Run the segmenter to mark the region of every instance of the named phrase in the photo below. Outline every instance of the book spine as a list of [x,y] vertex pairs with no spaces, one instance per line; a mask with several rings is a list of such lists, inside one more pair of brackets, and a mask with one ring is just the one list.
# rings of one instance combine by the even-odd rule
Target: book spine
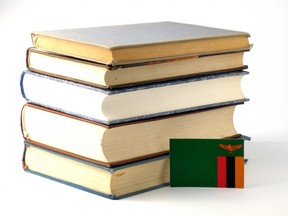
[[28,99],[25,93],[24,87],[24,83],[23,85],[25,74],[26,74],[25,71],[23,71],[20,78],[20,86],[21,94],[26,101],[28,101]]

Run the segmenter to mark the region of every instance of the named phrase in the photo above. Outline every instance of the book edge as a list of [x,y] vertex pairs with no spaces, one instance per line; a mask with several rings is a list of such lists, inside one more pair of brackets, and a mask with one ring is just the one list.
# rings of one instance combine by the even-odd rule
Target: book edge
[[61,115],[72,118],[77,120],[86,122],[97,125],[101,127],[108,129],[125,125],[131,124],[135,124],[152,121],[159,120],[165,118],[173,118],[177,117],[181,115],[188,115],[195,112],[201,112],[212,109],[225,107],[226,106],[234,106],[242,104],[249,101],[249,98],[245,98],[237,100],[216,103],[192,107],[176,110],[164,112],[157,113],[153,114],[134,117],[116,120],[110,121],[103,121],[99,119],[93,118],[83,115],[76,113],[72,113],[65,110],[59,109],[54,107],[46,106],[42,104],[30,100],[23,106],[30,106],[30,107],[53,113],[57,115]]
[[22,162],[23,170],[27,172],[58,182],[78,189],[107,198],[112,199],[120,199],[128,197],[149,191],[160,188],[166,186],[167,186],[171,183],[167,182],[168,183],[162,183],[158,185],[137,191],[118,196],[119,195],[111,194],[107,194],[93,190],[83,186],[53,177],[49,175],[44,174],[40,172],[31,170],[29,168],[25,163],[25,157],[27,149],[27,147],[32,146],[52,153],[64,157],[95,167],[103,169],[111,173],[121,169],[127,168],[127,167],[140,165],[144,163],[148,163],[154,161],[161,160],[169,157],[169,154],[164,155],[159,157],[147,159],[148,160],[139,161],[132,163],[113,168],[109,168],[105,167],[95,164],[80,160],[80,159],[75,158],[56,152],[36,146],[26,141],[24,141],[24,150],[22,158]]
[[25,172],[39,176],[62,184],[65,185],[93,194],[102,197],[113,200],[117,200],[126,198],[140,194],[154,190],[164,187],[168,186],[171,184],[169,182],[155,186],[141,190],[119,196],[114,194],[107,194],[96,191],[77,184],[72,183],[68,181],[60,180],[62,179],[55,178],[51,176],[40,173],[42,172],[37,172],[32,170],[26,169],[24,169]]
[[169,157],[169,153],[167,153],[153,157],[146,158],[141,160],[133,161],[127,163],[112,167],[103,166],[103,165],[95,163],[96,162],[87,161],[80,158],[69,155],[52,149],[46,148],[44,146],[40,146],[28,140],[24,140],[24,146],[25,150],[31,146],[35,148],[42,149],[40,150],[46,151],[59,156],[64,157],[68,159],[74,160],[81,163],[90,165],[91,166],[108,171],[108,172],[113,173],[119,170],[124,169],[130,167],[138,166],[139,165],[156,161],[161,160],[162,160]]
[[87,89],[101,93],[107,95],[112,95],[130,92],[149,89],[162,87],[176,85],[184,83],[195,82],[221,78],[227,77],[240,76],[248,75],[250,73],[244,70],[228,71],[221,71],[210,74],[204,73],[206,74],[200,74],[193,76],[178,78],[170,80],[157,81],[157,82],[141,84],[119,88],[107,89],[92,86],[68,80],[62,78],[58,78],[48,75],[41,74],[30,70],[23,70],[21,77],[21,86],[24,92],[23,81],[26,74],[27,74],[58,82]]

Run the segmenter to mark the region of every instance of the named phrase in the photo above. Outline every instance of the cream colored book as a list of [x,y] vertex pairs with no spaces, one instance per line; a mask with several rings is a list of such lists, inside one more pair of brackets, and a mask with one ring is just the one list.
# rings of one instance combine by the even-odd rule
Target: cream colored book
[[124,25],[95,27],[45,31],[37,31],[32,33],[32,42],[35,47],[72,56],[86,59],[109,65],[119,65],[165,59],[171,59],[190,56],[198,56],[241,51],[247,51],[251,47],[248,40],[249,34],[245,32],[188,24],[172,22],[155,22],[153,23],[130,24]]
[[153,119],[120,124],[109,126],[49,109],[29,103],[23,106],[22,112],[21,125],[24,139],[38,146],[64,153],[83,160],[108,166],[113,166],[141,159],[164,154],[169,152],[169,138],[217,138],[236,137],[238,134],[234,126],[233,118],[235,109],[239,104],[207,109],[199,111],[190,112]]
[[137,194],[168,185],[170,180],[169,169],[169,155],[165,155],[116,167],[112,168],[105,167],[75,158],[37,146],[31,145],[31,143],[25,142],[25,150],[23,158],[23,167],[25,171],[42,176],[47,178],[76,188],[112,199],[118,199]]
[[241,86],[241,80],[248,72],[242,71],[238,71],[204,75],[169,81],[164,81],[155,83],[132,86],[124,88],[107,89],[103,89],[90,86],[29,71],[24,71],[22,75],[21,84],[22,93],[25,99],[29,102],[44,106],[56,110],[98,122],[110,125],[163,116],[206,108],[229,104],[235,101],[240,101],[247,100],[242,91]]
[[42,74],[82,83],[93,86],[104,88],[113,88],[144,83],[155,82],[163,80],[174,79],[195,75],[212,73],[236,70],[247,68],[247,66],[243,64],[243,58],[244,52],[227,53],[223,54],[203,56],[195,57],[196,56],[182,58],[148,62],[144,63],[116,66],[100,64],[96,62],[70,57],[66,55],[62,55],[58,53],[46,51],[34,48],[29,48],[27,51],[27,68],[32,71],[35,71]]

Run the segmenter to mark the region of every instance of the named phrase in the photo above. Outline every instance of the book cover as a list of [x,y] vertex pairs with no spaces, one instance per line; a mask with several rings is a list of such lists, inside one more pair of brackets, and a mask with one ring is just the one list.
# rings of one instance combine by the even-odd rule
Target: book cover
[[92,60],[106,64],[119,65],[134,62],[149,61],[157,59],[163,59],[187,56],[193,56],[249,50],[250,46],[248,40],[249,34],[245,32],[222,29],[182,23],[170,22],[157,22],[153,23],[147,23],[97,27],[45,31],[41,31],[32,33],[32,40],[35,47],[78,57]]
[[28,142],[24,142],[25,146],[23,157],[23,169],[27,172],[41,176],[60,183],[111,199],[120,199],[159,188],[169,185],[169,156],[168,154],[118,166],[110,168],[76,158],[54,151],[34,145]]
[[245,71],[222,72],[214,74],[202,75],[186,78],[125,87],[126,88],[104,89],[82,84],[37,73],[27,70],[22,73],[20,85],[23,97],[29,102],[87,119],[109,125],[135,121],[143,119],[147,119],[203,109],[244,102],[248,100],[244,95],[241,88],[241,78],[249,73]]
[[244,188],[244,139],[170,139],[170,183],[172,187],[210,187],[233,188]]

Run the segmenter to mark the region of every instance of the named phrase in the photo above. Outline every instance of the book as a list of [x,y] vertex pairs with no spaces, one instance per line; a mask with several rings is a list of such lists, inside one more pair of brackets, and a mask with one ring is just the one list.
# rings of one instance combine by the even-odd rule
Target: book
[[238,104],[178,114],[146,120],[120,124],[110,126],[49,109],[33,104],[28,103],[23,106],[21,117],[21,126],[24,139],[36,145],[61,152],[88,161],[108,166],[114,166],[132,161],[164,154],[169,152],[169,138],[219,138],[238,137],[239,135],[234,127],[233,118],[234,112]]
[[61,78],[101,88],[114,88],[123,86],[139,84],[178,78],[207,73],[213,73],[221,71],[227,71],[247,69],[247,66],[243,64],[243,58],[244,52],[239,52],[213,55],[194,57],[196,56],[173,59],[134,64],[116,66],[100,64],[96,62],[85,60],[64,55],[57,53],[34,48],[29,48],[27,51],[27,68],[32,71],[59,78]]
[[34,47],[85,59],[109,65],[120,65],[155,60],[168,59],[191,56],[197,56],[244,51],[250,50],[250,45],[248,40],[249,34],[245,32],[222,29],[196,25],[172,22],[156,22],[150,23],[131,24],[114,26],[90,27],[86,28],[55,30],[34,32],[31,34]]
[[169,155],[165,155],[119,166],[113,168],[109,168],[75,158],[56,152],[33,145],[31,143],[25,142],[25,149],[23,157],[23,167],[25,171],[42,176],[47,178],[76,188],[112,199],[119,199],[161,187],[169,185]]
[[241,102],[249,100],[244,95],[241,89],[241,79],[249,72],[243,71],[237,71],[198,76],[147,84],[125,87],[126,88],[103,89],[37,73],[27,70],[22,73],[21,82],[21,91],[24,98],[29,102],[59,111],[63,112],[101,123],[110,125],[163,116],[206,108]]
[[170,185],[173,187],[204,187],[239,188],[244,188],[244,139],[208,139],[170,139]]

